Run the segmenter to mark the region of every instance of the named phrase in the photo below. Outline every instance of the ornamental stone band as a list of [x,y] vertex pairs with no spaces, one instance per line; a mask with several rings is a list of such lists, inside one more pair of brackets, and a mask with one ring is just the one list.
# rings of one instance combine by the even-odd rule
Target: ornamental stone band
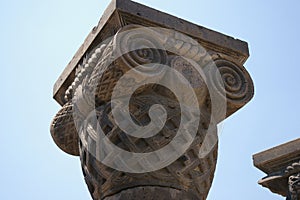
[[[218,146],[217,125],[248,103],[254,95],[254,87],[250,76],[243,65],[249,56],[247,43],[205,28],[129,0],[113,0],[105,11],[98,24],[93,29],[54,85],[53,97],[62,106],[51,123],[50,130],[53,140],[60,149],[69,154],[80,157],[84,178],[93,199],[98,200],[181,199],[194,199],[205,200],[212,183],[217,160]],[[299,176],[292,176],[290,180],[292,189]]]
[[288,200],[300,200],[300,138],[295,140],[291,141],[253,155],[254,164],[257,168],[261,170],[268,175],[257,182],[264,187],[268,188],[272,192],[284,196]]

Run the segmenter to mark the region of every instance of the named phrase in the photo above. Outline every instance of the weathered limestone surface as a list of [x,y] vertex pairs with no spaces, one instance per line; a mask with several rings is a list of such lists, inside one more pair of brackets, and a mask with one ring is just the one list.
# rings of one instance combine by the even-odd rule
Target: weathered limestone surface
[[198,41],[203,46],[209,50],[223,54],[233,58],[238,63],[243,64],[249,56],[248,44],[245,42],[217,32],[176,17],[128,0],[113,0],[102,16],[97,26],[94,27],[85,40],[56,82],[53,89],[53,95],[60,105],[64,105],[65,102],[64,97],[65,93],[68,87],[73,81],[75,77],[75,70],[76,68],[88,51],[90,51],[102,41],[106,38],[114,35],[120,28],[129,24],[137,24],[145,26],[153,26],[173,29],[188,35]]
[[300,138],[292,141],[253,155],[254,165],[268,175],[259,181],[259,184],[269,189],[273,192],[281,195],[286,197],[290,200],[300,200],[300,180],[299,176],[300,170]]
[[[62,107],[52,121],[50,129],[53,139],[59,148],[71,155],[80,156],[84,177],[93,199],[102,199],[109,200],[120,199],[124,200],[128,199],[206,199],[213,180],[217,157],[218,144],[217,139],[217,124],[244,106],[253,97],[254,89],[251,77],[243,66],[249,55],[247,43],[191,23],[170,15],[128,0],[113,0],[104,13],[97,26],[93,29],[54,85],[53,97]],[[154,105],[162,105],[167,115],[156,115],[160,120],[165,117],[164,125],[157,134],[150,137],[139,137],[127,134],[120,126],[125,123],[129,128],[128,122],[116,123],[116,116],[113,112],[112,99],[113,95],[118,95],[114,103],[120,116],[126,108],[119,102],[125,97],[121,95],[125,92],[130,93],[131,89],[143,82],[139,75],[146,72],[158,81],[162,80],[165,84],[174,85],[179,94],[156,82],[144,84],[136,89],[130,99],[128,109],[130,113],[129,117],[139,126],[148,126],[152,119],[150,111]],[[149,163],[148,157],[128,163],[129,158],[109,148],[103,150],[103,137],[99,135],[97,123],[102,128],[104,136],[115,145],[127,152],[144,153],[155,152],[151,158],[159,162],[170,154],[180,154],[178,158],[161,168],[151,171],[145,169],[155,163]],[[167,149],[165,154],[156,153],[170,144],[178,137],[177,131],[182,129],[181,123],[185,120],[185,134],[181,135],[173,149]],[[163,65],[180,73],[190,83],[174,77],[165,71]],[[194,102],[189,94],[187,84],[191,88],[196,96],[196,106],[190,102]],[[123,171],[112,167],[116,162],[129,167]],[[129,170],[133,166],[138,166],[143,173],[134,173]],[[198,123],[192,124],[198,119],[195,113],[199,107],[201,111]],[[133,70],[137,75],[132,77],[124,77]],[[118,90],[118,83],[123,77],[125,81]],[[195,135],[190,132],[189,125],[196,130]],[[189,138],[193,138],[192,142],[185,148]],[[111,165],[102,163],[103,161],[112,162]],[[197,76],[198,70],[202,72],[201,76]],[[186,114],[183,107],[191,112]],[[158,27],[164,29],[153,29],[149,27]],[[214,98],[218,99],[217,103],[213,103]],[[188,102],[182,106],[181,101]],[[132,46],[140,48],[132,50]]]

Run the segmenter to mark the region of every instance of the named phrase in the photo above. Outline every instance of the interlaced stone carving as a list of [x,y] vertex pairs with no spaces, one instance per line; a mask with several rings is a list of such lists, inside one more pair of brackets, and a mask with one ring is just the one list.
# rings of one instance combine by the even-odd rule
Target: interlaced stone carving
[[79,152],[78,141],[79,140],[74,120],[73,115],[73,105],[71,102],[67,102],[56,115],[53,120],[50,127],[50,130],[52,137],[57,145],[59,147],[65,152],[72,155],[79,156]]
[[[51,134],[56,144],[64,151],[69,154],[80,156],[84,177],[93,199],[98,200],[111,200],[120,199],[124,200],[155,199],[195,199],[205,200],[207,196],[213,180],[216,165],[218,144],[217,139],[217,124],[247,103],[253,97],[253,87],[252,80],[241,62],[249,52],[230,52],[230,47],[213,43],[200,34],[202,38],[194,38],[173,30],[163,28],[159,29],[144,27],[152,23],[150,19],[146,20],[137,19],[136,22],[145,21],[145,24],[132,24],[125,26],[131,20],[128,13],[123,13],[129,6],[125,7],[112,13],[113,17],[107,19],[107,23],[94,39],[91,46],[82,48],[85,52],[70,76],[74,76],[68,84],[64,83],[64,88],[60,90],[59,102],[64,104],[51,123]],[[127,119],[117,123],[115,109],[121,115],[128,109],[121,102],[136,84],[140,86],[132,94],[128,105],[129,117],[138,127],[147,127],[154,119],[151,115],[153,107],[164,110],[166,114],[156,115],[158,124],[163,123],[162,128],[154,135],[143,137],[147,130],[139,137],[128,134],[121,126],[126,126],[133,129]],[[164,159],[172,154],[181,155],[168,164],[154,170],[147,170],[153,163],[149,162],[150,158],[158,163],[168,163]],[[134,160],[135,157],[128,157],[116,150],[104,145],[106,140],[122,151],[146,155],[138,160]],[[128,170],[120,170],[113,167],[114,162],[119,162],[126,167],[138,166],[142,172],[132,172]],[[132,8],[142,6],[126,0],[115,0],[113,6],[121,6],[123,2],[131,4]],[[175,85],[177,93],[164,85],[156,82],[146,82],[153,78],[168,85]],[[172,145],[163,155],[159,150],[169,145]],[[195,103],[191,94],[186,91],[190,87],[196,98]],[[206,32],[219,37],[228,38],[218,33]],[[199,41],[210,47],[209,51],[200,45]],[[124,76],[132,71],[136,72],[136,76]],[[165,70],[164,66],[175,71],[173,74]],[[219,98],[220,105],[213,102],[213,98]],[[178,137],[178,131],[183,128],[185,132]],[[117,87],[121,79],[123,80],[121,89]],[[230,41],[235,44],[232,48],[241,41]],[[191,129],[197,130],[193,136]],[[108,31],[106,27],[115,27]],[[150,76],[143,79],[145,73]],[[221,77],[216,76],[218,70]],[[99,129],[103,132],[103,135],[99,134]],[[232,59],[232,53],[237,59]],[[215,117],[215,112],[221,113]],[[172,143],[176,137],[177,143]],[[84,42],[89,43],[89,38]],[[176,73],[182,74],[177,77]],[[182,101],[187,103],[182,105]],[[224,107],[222,101],[226,103]],[[186,145],[191,140],[190,145]],[[163,107],[154,107],[158,105]]]
[[[199,150],[207,130],[208,123],[208,117],[203,113],[202,120],[199,126],[197,135],[193,143],[190,147],[188,151],[172,164],[166,168],[156,171],[143,174],[124,173],[105,166],[95,158],[96,153],[91,151],[97,151],[97,145],[100,141],[94,138],[92,133],[87,134],[81,133],[84,136],[80,142],[82,167],[91,193],[94,199],[100,199],[126,189],[143,185],[144,186],[170,187],[185,191],[190,194],[185,197],[191,196],[195,199],[205,199],[212,181],[216,163],[217,155],[217,143],[212,152],[202,159],[198,157]],[[168,113],[168,119],[164,128],[156,135],[150,138],[137,138],[127,135],[119,129],[112,119],[113,119],[110,109],[110,105],[104,105],[97,109],[97,117],[102,128],[111,141],[121,148],[134,152],[148,152],[157,150],[168,144],[176,134],[180,118],[180,113],[178,103],[171,99],[156,94],[134,97],[131,103],[131,113],[135,114],[133,117],[138,124],[147,124],[149,120],[148,112],[150,104],[159,103],[166,106]],[[91,144],[90,150],[85,149],[88,140]],[[107,156],[115,157],[114,151]],[[83,127],[81,131],[86,132],[87,128]],[[146,163],[141,162],[141,167]],[[102,180],[97,182],[91,180]]]

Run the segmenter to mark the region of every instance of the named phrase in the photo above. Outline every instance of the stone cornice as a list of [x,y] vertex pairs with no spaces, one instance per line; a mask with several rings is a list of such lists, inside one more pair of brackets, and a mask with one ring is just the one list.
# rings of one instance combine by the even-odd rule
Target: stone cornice
[[264,172],[268,174],[283,170],[286,167],[290,164],[299,160],[300,160],[300,139],[296,139],[296,140],[291,141],[272,148],[259,153],[253,155],[254,165],[258,168]]
[[289,196],[289,177],[296,174],[300,172],[300,138],[295,140],[294,140],[253,155],[254,165],[268,175],[257,182],[264,187],[268,188],[273,192],[279,194],[283,196]]

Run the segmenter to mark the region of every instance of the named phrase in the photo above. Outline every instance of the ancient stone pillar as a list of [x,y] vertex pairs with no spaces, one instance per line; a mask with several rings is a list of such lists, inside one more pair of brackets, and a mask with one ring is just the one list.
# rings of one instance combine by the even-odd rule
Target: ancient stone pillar
[[261,170],[268,175],[257,182],[264,187],[268,188],[274,193],[284,196],[288,200],[300,200],[300,139],[295,140],[253,155],[254,165]]
[[51,123],[51,134],[57,146],[67,153],[80,157],[84,177],[93,199],[101,200],[125,199],[205,199],[212,184],[217,158],[217,124],[249,102],[253,95],[253,82],[243,65],[249,55],[247,43],[128,0],[113,0],[102,16],[98,24],[91,32],[55,84],[54,89],[54,98],[62,107]]

